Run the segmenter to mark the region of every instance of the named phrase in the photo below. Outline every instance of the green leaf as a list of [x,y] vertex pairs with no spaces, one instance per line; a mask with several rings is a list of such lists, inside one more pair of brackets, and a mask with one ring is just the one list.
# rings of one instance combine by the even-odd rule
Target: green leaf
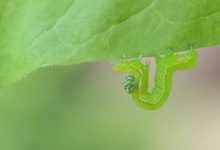
[[141,54],[143,56],[152,56],[156,53],[163,54],[167,48],[173,48],[174,52],[189,49],[189,44],[193,44],[196,47],[203,47],[220,44],[220,0],[120,0],[44,0],[0,0],[0,87],[13,82],[21,78],[25,75],[42,66],[72,64],[110,59],[123,58],[123,54],[127,57],[137,57]]

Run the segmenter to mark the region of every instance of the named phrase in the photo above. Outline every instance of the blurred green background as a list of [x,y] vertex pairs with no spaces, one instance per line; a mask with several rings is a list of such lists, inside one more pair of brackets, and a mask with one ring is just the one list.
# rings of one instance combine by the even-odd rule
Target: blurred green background
[[[165,105],[161,108],[155,111],[144,110],[133,103],[130,96],[123,89],[121,84],[126,75],[123,73],[118,73],[114,72],[109,61],[105,61],[93,63],[88,63],[75,66],[55,67],[39,69],[16,83],[0,90],[0,150],[187,150],[220,150],[220,144],[220,70],[219,63],[220,46],[216,46],[208,49],[199,49],[199,65],[192,70],[186,71],[179,71],[175,73],[173,81],[173,87],[170,97]],[[155,67],[152,62],[151,68],[151,72],[155,71]],[[150,79],[153,80],[153,73]]]

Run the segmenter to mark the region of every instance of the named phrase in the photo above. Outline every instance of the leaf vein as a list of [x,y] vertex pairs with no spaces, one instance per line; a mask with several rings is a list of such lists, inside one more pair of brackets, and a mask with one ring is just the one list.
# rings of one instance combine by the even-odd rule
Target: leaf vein
[[56,27],[56,26],[60,21],[61,23],[61,21],[71,9],[75,2],[75,0],[73,0],[64,12],[65,13],[61,13],[63,14],[59,16],[54,23],[45,30],[40,34],[33,40],[27,45],[30,46],[35,42],[45,35],[47,33]]

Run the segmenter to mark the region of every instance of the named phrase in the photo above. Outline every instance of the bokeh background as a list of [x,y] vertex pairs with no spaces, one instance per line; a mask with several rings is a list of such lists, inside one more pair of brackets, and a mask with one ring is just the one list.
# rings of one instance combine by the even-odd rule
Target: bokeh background
[[[199,49],[199,62],[198,66],[188,71],[177,71],[174,76],[172,92],[166,104],[161,108],[155,111],[151,111],[145,110],[135,105],[128,94],[123,89],[121,84],[127,74],[114,72],[111,66],[111,61],[106,61],[61,67],[52,67],[42,68],[32,73],[16,83],[0,90],[0,150],[220,150],[220,101],[220,46],[215,47]],[[150,82],[153,84],[153,76],[155,69],[152,59]]]

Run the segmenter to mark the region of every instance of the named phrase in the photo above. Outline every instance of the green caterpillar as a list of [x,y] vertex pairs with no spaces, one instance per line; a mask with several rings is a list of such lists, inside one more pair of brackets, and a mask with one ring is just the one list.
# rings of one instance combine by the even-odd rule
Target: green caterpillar
[[145,65],[141,62],[140,58],[133,60],[124,60],[121,62],[114,62],[112,65],[113,69],[118,72],[131,72],[132,75],[127,76],[123,84],[124,88],[132,97],[135,103],[145,109],[154,110],[160,108],[167,100],[171,90],[172,84],[172,79],[173,73],[177,70],[185,70],[190,69],[197,64],[198,52],[194,48],[190,47],[190,50],[185,54],[181,54],[175,55],[172,50],[168,50],[164,57],[159,56],[155,56],[156,64],[156,71],[154,80],[154,87],[151,93],[148,91],[149,69],[150,64],[149,62]]

